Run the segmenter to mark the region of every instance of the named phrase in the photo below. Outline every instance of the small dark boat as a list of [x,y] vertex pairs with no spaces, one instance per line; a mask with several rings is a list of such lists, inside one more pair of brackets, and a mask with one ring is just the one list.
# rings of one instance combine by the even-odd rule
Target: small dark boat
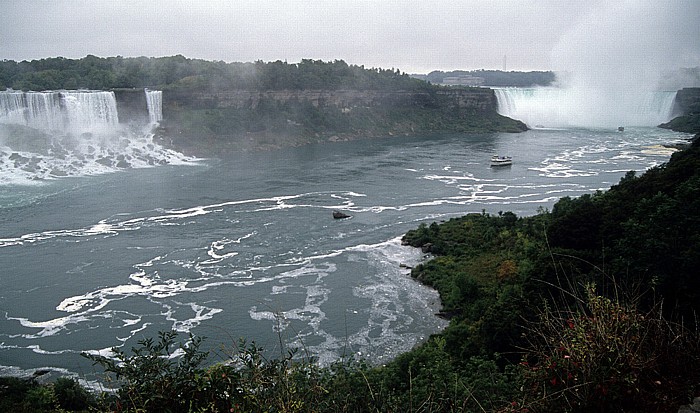
[[332,213],[334,219],[341,219],[350,218],[351,216],[339,211],[333,211],[333,215]]
[[618,126],[618,131],[621,132],[625,131],[624,130],[624,127],[620,126],[619,128]]

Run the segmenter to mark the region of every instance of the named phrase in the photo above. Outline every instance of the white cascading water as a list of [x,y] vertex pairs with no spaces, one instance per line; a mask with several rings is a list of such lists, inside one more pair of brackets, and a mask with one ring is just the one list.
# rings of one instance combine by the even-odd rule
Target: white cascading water
[[26,124],[26,118],[25,114],[27,107],[25,97],[25,92],[8,90],[4,92],[0,92],[0,123],[15,124]]
[[162,91],[145,90],[149,122],[145,129],[130,128],[120,124],[116,100],[114,92],[89,90],[26,92],[8,90],[0,92],[0,169],[0,185],[27,184],[56,177],[89,175],[115,171],[120,169],[146,167],[167,164],[188,163],[192,160],[174,151],[166,149],[153,142],[152,128],[162,119]]
[[499,114],[523,121],[530,127],[599,127],[604,128],[624,126],[656,126],[671,119],[676,91],[663,91],[649,92],[633,90],[606,91],[566,89],[562,88],[543,87],[541,88],[493,88],[497,98]]
[[24,97],[26,104],[26,125],[36,129],[48,131],[55,131],[62,130],[69,126],[66,119],[64,111],[61,110],[61,95],[57,92],[28,92]]
[[79,133],[92,132],[109,132],[114,130],[118,124],[118,117],[117,106],[114,92],[110,92],[98,91],[86,93],[82,91],[62,91],[61,94],[65,107],[67,126],[75,131]]
[[149,123],[154,124],[160,122],[162,119],[162,91],[157,91],[153,90],[145,89],[147,104],[149,115]]
[[48,132],[53,131],[78,134],[92,132],[107,132],[113,130],[118,123],[118,116],[115,96],[113,92],[97,91],[64,91],[20,92],[8,90],[0,93],[0,123],[21,125]]

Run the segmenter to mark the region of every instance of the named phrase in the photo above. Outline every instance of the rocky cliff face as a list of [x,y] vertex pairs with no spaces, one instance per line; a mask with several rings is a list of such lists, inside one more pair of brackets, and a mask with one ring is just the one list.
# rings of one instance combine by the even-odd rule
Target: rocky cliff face
[[695,140],[700,136],[697,131],[700,130],[700,88],[683,88],[677,92],[673,110],[675,118],[666,123],[659,125],[660,127],[680,132],[692,133],[696,134]]
[[200,156],[218,155],[230,151],[305,145],[309,143],[438,132],[475,133],[508,132],[521,132],[528,128],[521,122],[497,114],[497,100],[493,90],[482,88],[454,89],[428,88],[424,90],[269,90],[265,91],[247,90],[196,91],[165,90],[162,95],[163,119],[156,134],[157,139],[182,151]]
[[149,120],[148,110],[145,93],[143,88],[131,88],[129,89],[113,89],[117,105],[119,118],[120,123],[126,123],[147,124]]
[[700,88],[683,88],[677,92],[675,103],[675,107],[674,111],[679,114],[687,115],[688,114],[700,113]]
[[283,104],[310,104],[315,107],[324,107],[331,106],[347,110],[359,107],[366,107],[390,106],[394,107],[407,106],[436,108],[441,107],[489,113],[497,111],[497,102],[494,92],[490,89],[447,89],[430,92],[366,90],[273,90],[267,91],[235,90],[212,92],[194,92],[166,91],[163,96],[164,116],[167,117],[167,108],[180,108],[184,107],[196,109],[221,108],[254,109],[263,101],[271,101]]

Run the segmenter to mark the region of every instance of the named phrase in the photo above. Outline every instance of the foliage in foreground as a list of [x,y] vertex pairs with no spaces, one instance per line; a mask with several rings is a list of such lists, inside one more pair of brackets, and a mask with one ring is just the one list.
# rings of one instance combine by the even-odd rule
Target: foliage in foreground
[[688,366],[700,366],[700,344],[698,332],[664,319],[657,307],[646,313],[640,311],[634,303],[627,303],[599,295],[592,283],[582,286],[581,296],[576,296],[572,307],[556,309],[545,303],[537,319],[528,325],[527,340],[521,365],[526,399],[535,410],[552,412],[625,411],[635,412],[652,411],[665,411],[685,403],[693,396],[693,380],[698,380],[698,374],[688,372]]
[[0,411],[17,413],[46,412],[79,412],[88,411],[98,407],[98,398],[83,387],[74,379],[65,377],[59,378],[53,383],[48,385],[41,385],[33,378],[1,377],[0,382]]

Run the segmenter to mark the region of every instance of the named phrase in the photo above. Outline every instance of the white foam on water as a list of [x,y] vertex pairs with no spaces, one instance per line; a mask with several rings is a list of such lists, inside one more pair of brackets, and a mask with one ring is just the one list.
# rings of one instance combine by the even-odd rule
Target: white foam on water
[[470,174],[466,175],[467,176],[461,175],[453,175],[455,176],[447,175],[436,175],[432,174],[430,175],[426,175],[422,177],[422,179],[429,180],[436,180],[442,182],[446,184],[454,184],[463,181],[474,181],[479,182],[490,181],[494,180],[490,180],[481,178],[477,178]]
[[224,309],[215,308],[211,308],[192,302],[186,303],[174,302],[181,307],[185,307],[189,306],[195,316],[183,320],[179,320],[173,317],[172,311],[165,312],[166,320],[171,321],[172,325],[171,329],[175,331],[186,333],[190,332],[194,328],[199,325],[204,321],[212,319],[216,314],[221,313]]
[[234,257],[239,254],[237,251],[226,252],[222,254],[221,251],[231,244],[241,244],[242,241],[257,234],[257,231],[253,231],[235,240],[231,240],[226,238],[212,242],[207,254],[212,258],[210,260],[206,260],[201,262],[202,265],[210,265],[219,263],[229,258]]
[[[294,331],[288,345],[302,347],[309,350],[318,360],[320,364],[327,364],[337,359],[344,352],[350,350],[364,357],[371,357],[377,361],[386,360],[409,348],[426,338],[409,331],[416,322],[410,314],[432,314],[438,311],[440,302],[437,292],[422,285],[410,278],[408,269],[400,265],[412,266],[421,261],[423,256],[420,250],[401,245],[400,236],[377,244],[359,244],[313,256],[308,256],[296,262],[304,262],[304,266],[286,273],[298,281],[301,276],[313,277],[307,281],[302,281],[302,288],[305,292],[304,302],[302,306],[275,310],[254,305],[249,310],[250,319],[271,322],[271,327],[275,333],[287,332],[293,322],[300,322],[306,327],[301,331]],[[324,261],[328,257],[346,256],[349,261],[360,259],[377,268],[378,276],[364,277],[362,283],[352,289],[354,296],[371,301],[370,307],[366,309],[367,325],[353,332],[347,337],[336,337],[329,333],[324,326],[327,317],[323,307],[329,304],[331,290],[323,282],[324,278],[336,271],[335,265]],[[430,324],[436,332],[447,323],[430,315],[431,320],[421,320],[421,325]],[[287,286],[274,283],[271,287],[272,295],[286,292]],[[353,314],[359,314],[356,309]]]
[[678,149],[664,146],[660,145],[651,145],[646,147],[640,152],[646,155],[659,156],[667,158],[671,156],[674,153],[678,151]]
[[12,320],[17,321],[24,327],[31,329],[38,329],[39,331],[34,334],[21,334],[21,337],[28,339],[32,339],[52,336],[65,329],[68,325],[81,323],[89,320],[89,318],[82,315],[74,315],[55,318],[50,320],[34,322],[22,317],[13,317],[6,315],[6,320]]
[[[409,333],[410,326],[416,322],[410,314],[433,314],[439,312],[440,302],[438,293],[414,280],[409,276],[410,270],[401,266],[413,267],[423,259],[423,255],[419,249],[401,245],[401,238],[397,237],[375,245],[357,247],[357,250],[366,252],[370,263],[380,269],[375,277],[353,289],[353,294],[371,300],[368,325],[359,332],[350,336],[348,341],[360,351],[378,361],[387,360],[407,350],[426,338],[414,333]],[[430,319],[422,320],[421,323],[427,323],[438,330],[447,324],[444,320],[430,316]],[[378,328],[381,332],[377,337],[374,330]]]

